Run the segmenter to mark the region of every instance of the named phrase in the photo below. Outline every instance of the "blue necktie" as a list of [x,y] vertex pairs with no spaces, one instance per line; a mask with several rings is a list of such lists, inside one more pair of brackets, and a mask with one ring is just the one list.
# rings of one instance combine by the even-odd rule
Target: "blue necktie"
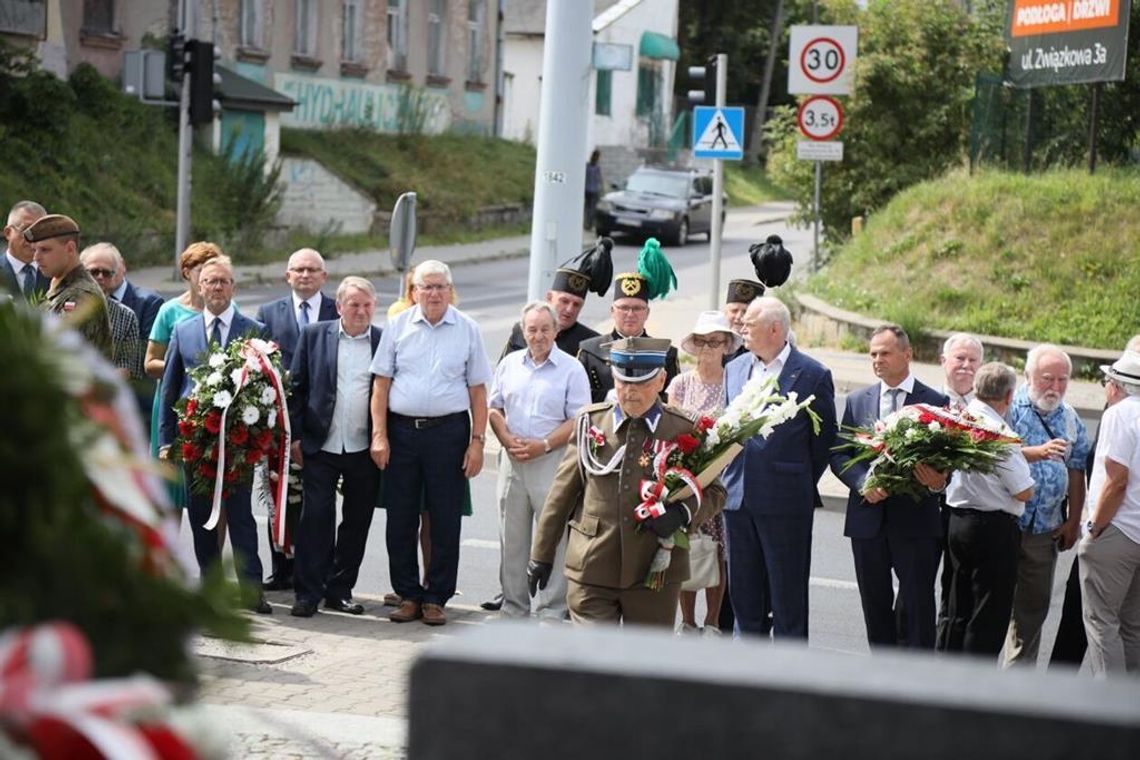
[[215,318],[213,324],[211,334],[211,341],[221,346],[222,345],[221,322],[220,318]]
[[24,266],[22,273],[23,283],[23,292],[26,298],[30,298],[34,295],[36,281],[35,270],[31,263]]
[[300,305],[300,317],[299,324],[302,328],[310,323],[309,311],[310,305],[308,301],[302,301]]

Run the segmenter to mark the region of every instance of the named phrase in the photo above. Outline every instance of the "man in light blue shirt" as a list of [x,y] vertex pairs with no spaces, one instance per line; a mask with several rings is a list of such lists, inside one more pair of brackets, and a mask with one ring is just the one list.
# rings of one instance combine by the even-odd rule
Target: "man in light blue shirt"
[[[502,612],[505,617],[526,617],[532,613],[526,574],[534,526],[539,517],[571,433],[576,412],[590,403],[589,382],[582,364],[554,344],[558,325],[558,314],[548,302],[536,301],[527,305],[522,312],[522,333],[528,348],[507,354],[497,367],[489,403],[489,422],[502,447],[499,464],[498,491],[501,551],[500,578],[504,597]],[[534,613],[537,617],[560,620],[566,616],[566,582],[563,574],[565,535],[556,552],[551,578],[535,600]]]
[[1079,526],[1086,493],[1084,470],[1091,445],[1085,426],[1076,410],[1064,401],[1072,366],[1070,357],[1056,345],[1042,344],[1028,352],[1025,374],[1026,382],[1017,390],[1009,413],[1010,425],[1023,440],[1022,452],[1029,463],[1036,489],[1018,522],[1021,532],[1018,559],[1018,576],[1003,661],[1004,666],[1020,663],[1032,666],[1037,662],[1042,626],[1048,614],[1058,552],[1072,548],[1079,537]]
[[[452,284],[450,270],[443,262],[428,260],[418,265],[413,276],[417,305],[399,314],[385,330],[371,366],[373,377],[371,458],[386,473],[385,496],[388,513],[386,536],[393,589],[403,602],[389,617],[394,623],[421,619],[430,626],[447,623],[443,607],[455,592],[465,478],[474,478],[482,470],[487,416],[487,384],[493,377],[476,322],[450,305]],[[433,529],[426,585],[421,584],[416,556],[422,492]]]

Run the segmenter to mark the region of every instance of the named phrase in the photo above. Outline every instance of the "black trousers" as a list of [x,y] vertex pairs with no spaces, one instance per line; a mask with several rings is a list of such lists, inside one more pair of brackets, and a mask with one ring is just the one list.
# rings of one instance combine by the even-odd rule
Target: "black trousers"
[[948,541],[953,573],[950,592],[945,650],[997,656],[1004,643],[1010,619],[1016,582],[1020,534],[1016,518],[1010,513],[957,508],[951,508],[948,530]]
[[[933,649],[935,644],[935,609],[933,589],[938,563],[938,539],[933,537],[908,538],[884,531],[873,539],[851,538],[852,550],[869,644],[873,646],[896,646],[901,644],[909,647]],[[892,582],[892,570],[899,580],[897,601]]]
[[1073,665],[1079,668],[1082,664],[1087,647],[1087,638],[1082,615],[1082,599],[1079,578],[1079,563],[1075,558],[1066,586],[1060,622],[1050,660],[1050,666],[1057,664]]
[[949,521],[951,508],[946,504],[944,494],[940,499],[940,513],[942,529],[942,536],[940,540],[940,551],[941,565],[939,595],[939,603],[936,620],[936,647],[944,650],[949,628],[949,601],[953,575],[948,545]]
[[[298,601],[318,602],[322,598],[341,600],[350,600],[365,549],[381,475],[367,449],[360,452],[336,454],[320,451],[305,455],[302,471],[304,497],[295,544],[295,594]],[[339,480],[343,482],[342,521],[336,526],[336,487]]]

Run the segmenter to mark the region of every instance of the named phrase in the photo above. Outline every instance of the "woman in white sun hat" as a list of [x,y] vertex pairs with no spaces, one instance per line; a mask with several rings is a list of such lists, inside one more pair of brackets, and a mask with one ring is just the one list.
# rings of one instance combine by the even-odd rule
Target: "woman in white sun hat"
[[[681,349],[697,359],[696,368],[684,372],[675,377],[666,390],[669,405],[702,415],[718,416],[724,409],[724,371],[722,360],[725,356],[733,354],[741,345],[741,338],[733,332],[727,319],[720,311],[703,311],[698,317],[695,327],[682,341]],[[726,581],[723,517],[719,514],[699,527],[699,533],[709,536],[716,542],[719,583],[705,589],[707,610],[703,630],[708,635],[720,634],[717,624]],[[680,630],[682,634],[701,632],[695,622],[696,591],[683,591],[680,600],[683,622]]]

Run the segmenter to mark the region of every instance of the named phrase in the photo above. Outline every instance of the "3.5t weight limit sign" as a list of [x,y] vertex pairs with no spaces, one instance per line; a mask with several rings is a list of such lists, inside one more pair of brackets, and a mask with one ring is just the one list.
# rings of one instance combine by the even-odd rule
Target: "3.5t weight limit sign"
[[811,140],[822,141],[830,140],[841,131],[843,124],[843,112],[841,104],[833,98],[824,96],[816,96],[807,99],[801,105],[797,114],[797,119],[800,130],[803,135]]
[[800,25],[791,27],[788,87],[789,94],[836,95],[850,94],[857,49],[857,26]]

